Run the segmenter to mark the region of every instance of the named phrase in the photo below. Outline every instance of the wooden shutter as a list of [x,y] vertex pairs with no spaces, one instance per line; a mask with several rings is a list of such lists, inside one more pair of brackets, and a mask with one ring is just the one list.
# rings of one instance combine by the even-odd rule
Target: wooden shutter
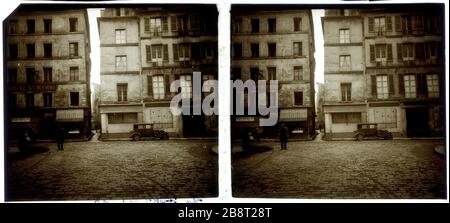
[[370,60],[371,62],[375,61],[375,46],[374,45],[370,45]]
[[368,26],[369,32],[374,32],[374,19],[373,17],[369,17],[368,20]]
[[371,77],[371,90],[372,96],[376,97],[377,88],[376,83],[376,76],[374,75],[372,76]]
[[397,58],[398,62],[403,61],[402,50],[402,45],[401,43],[397,43]]
[[167,32],[168,30],[168,19],[165,15],[163,18],[162,16],[162,30],[163,32]]
[[393,60],[392,49],[392,44],[387,44],[387,61],[391,61]]
[[169,97],[167,96],[171,94],[170,89],[170,84],[171,84],[170,82],[169,75],[165,75],[164,77],[165,85],[165,98]]
[[147,95],[151,98],[153,99],[153,87],[152,76],[147,76],[147,93],[148,93]]
[[389,74],[388,77],[389,95],[393,95],[394,93],[394,79],[392,74]]
[[171,31],[177,31],[177,20],[176,16],[172,16],[170,17],[171,25]]
[[166,44],[164,44],[163,47],[162,51],[163,49],[163,61],[167,61],[169,60],[168,57],[168,45]]
[[178,53],[178,44],[173,44],[173,53],[174,61],[178,61],[179,60]]
[[390,16],[386,16],[386,31],[392,31],[392,17]]
[[146,61],[149,62],[150,62],[152,57],[151,56],[151,46],[150,45],[146,45]]
[[150,23],[149,18],[144,18],[144,29],[146,32],[150,31]]
[[402,30],[401,23],[401,16],[395,16],[395,31],[400,32]]
[[405,91],[404,86],[404,75],[402,74],[398,74],[399,84],[399,93],[403,95],[404,95]]

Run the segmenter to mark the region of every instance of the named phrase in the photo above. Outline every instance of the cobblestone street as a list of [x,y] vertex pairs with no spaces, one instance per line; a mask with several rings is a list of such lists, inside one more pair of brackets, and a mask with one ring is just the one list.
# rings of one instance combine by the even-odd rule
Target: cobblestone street
[[293,198],[344,198],[385,199],[446,199],[445,158],[433,152],[435,147],[443,142],[436,140],[369,140],[364,142],[350,141],[322,141],[288,142],[288,150],[280,150],[280,144],[275,142],[266,143],[274,148],[273,150],[248,156],[237,156],[233,158],[233,197]]
[[13,147],[8,152],[9,157],[6,190],[8,191],[7,200],[75,200],[131,199],[216,197],[218,192],[217,175],[218,169],[217,156],[208,149],[215,141],[211,140],[169,140],[167,141],[142,141],[136,142],[124,141],[94,142],[66,142],[64,151],[57,151],[56,143],[43,143],[36,145],[49,151],[22,157]]

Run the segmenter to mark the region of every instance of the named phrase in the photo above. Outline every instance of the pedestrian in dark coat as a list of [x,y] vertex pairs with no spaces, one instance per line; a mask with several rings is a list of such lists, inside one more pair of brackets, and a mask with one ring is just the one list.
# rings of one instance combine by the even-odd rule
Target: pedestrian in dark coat
[[65,134],[65,130],[61,127],[58,127],[57,129],[56,136],[57,146],[59,151],[63,151],[64,149]]
[[280,130],[279,135],[281,146],[281,150],[287,150],[287,142],[289,130],[288,129],[284,124],[282,124]]

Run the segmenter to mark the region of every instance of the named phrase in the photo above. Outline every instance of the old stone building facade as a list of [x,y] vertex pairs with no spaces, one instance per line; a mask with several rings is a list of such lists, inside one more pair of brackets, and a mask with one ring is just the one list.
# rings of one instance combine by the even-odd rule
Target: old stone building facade
[[[345,135],[350,136],[356,124],[361,122],[378,123],[379,127],[393,132],[395,136],[442,136],[444,129],[444,87],[445,79],[443,46],[442,42],[443,28],[443,12],[438,8],[431,7],[411,8],[378,9],[340,10],[329,10],[323,19],[325,47],[325,64],[330,64],[338,55],[331,55],[333,40],[327,34],[334,30],[346,28],[350,22],[354,20],[354,25],[350,27],[350,36],[358,39],[363,52],[359,57],[361,48],[351,50],[352,54],[359,54],[355,57],[351,56],[351,67],[359,66],[363,68],[361,74],[351,78],[351,90],[346,90],[342,83],[346,79],[345,75],[334,76],[325,74],[326,93],[325,105],[327,132],[334,136]],[[358,109],[345,108],[343,112],[352,112],[352,116],[337,114],[334,104],[346,104],[358,104]],[[350,93],[349,102],[343,101],[345,92]],[[360,112],[361,116],[357,116],[354,112]],[[348,50],[340,47],[341,52]],[[333,98],[334,94],[342,97]],[[337,125],[346,126],[338,129]]]
[[103,136],[122,136],[132,130],[134,123],[153,123],[155,128],[164,130],[177,137],[202,136],[215,136],[217,132],[217,117],[201,115],[173,115],[170,110],[170,102],[177,93],[170,92],[170,84],[176,80],[184,80],[185,85],[181,88],[188,93],[183,96],[192,100],[193,72],[201,72],[202,78],[202,83],[207,80],[216,80],[218,72],[217,67],[217,11],[215,7],[203,6],[189,8],[185,7],[168,6],[168,7],[134,8],[105,8],[98,19],[101,47],[101,84],[100,109]]
[[90,47],[87,9],[54,9],[50,10],[43,7],[34,8],[22,6],[7,19],[6,54],[5,70],[6,90],[6,103],[5,120],[8,124],[8,137],[15,140],[25,129],[32,130],[38,138],[52,138],[57,124],[61,125],[69,133],[68,137],[83,138],[89,136],[91,123],[90,102]]
[[232,119],[234,135],[242,135],[242,131],[248,131],[255,128],[264,136],[273,137],[277,135],[280,124],[285,124],[290,131],[291,137],[307,138],[314,134],[315,116],[315,96],[314,88],[315,84],[314,75],[315,64],[314,55],[314,32],[312,22],[312,15],[310,10],[281,7],[255,6],[234,6],[231,14],[232,22],[232,35],[231,39],[232,45],[231,77],[234,81],[239,79],[243,81],[250,80],[278,80],[278,102],[279,110],[278,125],[266,127],[259,127],[259,116],[243,116],[235,115]]

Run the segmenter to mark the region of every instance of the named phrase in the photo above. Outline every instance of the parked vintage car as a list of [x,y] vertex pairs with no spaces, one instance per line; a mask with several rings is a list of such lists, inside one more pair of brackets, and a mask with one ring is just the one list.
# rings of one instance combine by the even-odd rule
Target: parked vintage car
[[354,133],[354,137],[359,141],[360,141],[366,138],[382,138],[386,140],[390,139],[394,139],[392,133],[386,130],[382,130],[378,129],[378,124],[376,123],[359,123],[361,124],[357,124],[357,129]]
[[133,125],[133,130],[129,132],[129,137],[133,139],[134,141],[138,141],[143,138],[158,139],[164,140],[169,139],[169,137],[168,133],[163,130],[154,129],[154,124],[148,123],[138,123]]

